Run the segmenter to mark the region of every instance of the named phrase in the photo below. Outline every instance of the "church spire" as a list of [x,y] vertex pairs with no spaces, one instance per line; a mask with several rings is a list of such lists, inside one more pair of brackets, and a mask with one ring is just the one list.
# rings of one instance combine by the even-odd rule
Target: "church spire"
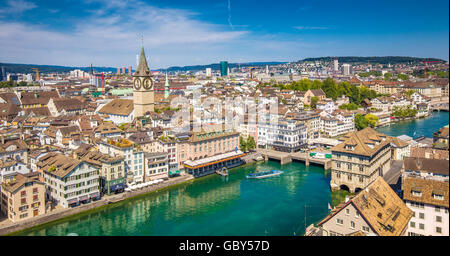
[[165,92],[164,97],[166,100],[169,96],[170,94],[170,90],[169,86],[170,88],[167,72],[166,74],[165,87]]
[[144,50],[144,48],[142,45],[140,54],[139,63],[137,69],[134,75],[137,76],[147,76],[151,75],[151,73],[148,66]]

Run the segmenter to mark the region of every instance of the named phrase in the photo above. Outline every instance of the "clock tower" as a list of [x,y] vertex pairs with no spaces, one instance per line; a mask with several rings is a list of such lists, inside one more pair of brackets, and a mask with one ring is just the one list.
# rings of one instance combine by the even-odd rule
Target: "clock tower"
[[139,62],[137,69],[133,76],[133,87],[134,109],[134,116],[137,117],[144,116],[146,112],[150,111],[154,111],[154,81],[150,70],[149,69],[145,55],[144,49],[142,46],[141,50]]

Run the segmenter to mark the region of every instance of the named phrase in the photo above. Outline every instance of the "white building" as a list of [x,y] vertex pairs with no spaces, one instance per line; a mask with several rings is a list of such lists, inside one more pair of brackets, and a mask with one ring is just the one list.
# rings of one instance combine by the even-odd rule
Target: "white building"
[[351,66],[350,64],[343,64],[342,67],[343,71],[343,75],[350,75],[352,73]]
[[124,157],[125,165],[125,171],[127,178],[128,183],[140,183],[144,181],[144,154],[142,150],[134,146],[134,143],[126,139],[122,138],[117,140],[109,139],[105,140],[98,143],[99,151],[104,154],[107,154],[111,156],[120,156]]
[[80,203],[86,203],[100,198],[99,181],[99,169],[85,162],[77,160],[62,154],[54,153],[50,153],[40,158],[37,164],[38,171],[41,172],[43,181],[46,183],[46,195],[48,201],[52,201],[65,208],[77,205]]
[[276,123],[269,122],[267,123],[262,123],[258,124],[258,137],[257,141],[258,147],[266,148],[270,148],[275,150],[289,152],[296,152],[307,145],[307,128],[302,122],[298,121],[291,120],[285,119],[281,119]]

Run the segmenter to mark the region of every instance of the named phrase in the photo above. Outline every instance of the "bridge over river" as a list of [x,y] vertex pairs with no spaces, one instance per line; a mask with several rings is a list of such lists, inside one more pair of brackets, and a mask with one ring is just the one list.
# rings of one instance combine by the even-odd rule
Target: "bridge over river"
[[329,159],[325,158],[325,159],[310,157],[308,153],[299,152],[291,153],[283,152],[267,149],[257,149],[257,152],[263,156],[266,161],[270,159],[280,161],[281,165],[292,162],[293,160],[301,162],[304,162],[306,166],[308,166],[312,163],[317,165],[321,165],[326,170],[331,169],[331,159]]

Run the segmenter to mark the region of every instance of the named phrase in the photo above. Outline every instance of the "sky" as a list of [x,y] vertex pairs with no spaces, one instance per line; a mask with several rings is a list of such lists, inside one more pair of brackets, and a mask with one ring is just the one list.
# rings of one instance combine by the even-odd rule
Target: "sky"
[[449,61],[449,0],[420,1],[386,0],[369,1],[287,0],[251,0],[165,0],[161,1],[139,0],[65,0],[54,1],[41,0],[0,0],[0,62],[73,66],[97,66],[120,67],[136,66],[136,56],[144,46],[151,70],[173,66],[198,65],[217,63],[223,60],[239,63],[266,61],[295,61],[310,57],[337,56],[407,56],[440,58]]

